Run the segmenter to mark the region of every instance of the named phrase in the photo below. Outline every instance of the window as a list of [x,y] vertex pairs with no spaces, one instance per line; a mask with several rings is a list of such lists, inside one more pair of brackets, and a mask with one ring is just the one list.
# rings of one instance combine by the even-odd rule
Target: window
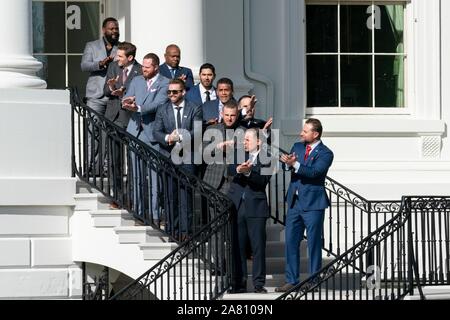
[[405,62],[407,56],[404,47],[404,24],[405,2],[352,2],[324,1],[316,2],[308,1],[306,7],[306,54],[307,76],[307,108],[325,107],[346,108],[405,108]]
[[38,72],[38,76],[47,82],[47,88],[52,89],[63,89],[68,86],[77,86],[81,95],[84,96],[85,87],[88,76],[88,72],[82,72],[80,67],[81,59],[86,42],[100,38],[101,23],[100,12],[101,1],[48,1],[33,1],[32,6],[33,36],[33,53],[34,57],[43,63],[43,68]]

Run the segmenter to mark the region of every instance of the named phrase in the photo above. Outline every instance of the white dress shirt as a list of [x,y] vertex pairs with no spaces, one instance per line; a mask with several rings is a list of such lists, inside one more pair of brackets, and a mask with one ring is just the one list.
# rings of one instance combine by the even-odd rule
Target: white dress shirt
[[217,98],[216,93],[213,87],[209,90],[207,90],[200,82],[199,84],[199,90],[201,95],[202,103],[205,103],[206,101],[206,93],[204,92],[209,91],[210,93],[210,100],[216,100]]
[[[151,81],[151,86],[153,86],[153,85],[157,80],[159,76],[159,72],[158,74],[156,74],[153,78],[149,79],[146,80],[146,83],[148,83],[150,79]],[[141,106],[139,105],[137,105],[138,110],[137,111],[137,112],[141,112]]]
[[[180,117],[182,122],[183,120],[184,111],[185,105],[185,100],[183,100],[180,104],[179,106],[172,104],[173,111],[174,115],[176,129],[178,130],[177,117],[177,107],[181,107],[180,112]],[[168,144],[170,135],[168,133],[165,137],[165,140]],[[182,137],[180,133],[179,138],[180,136],[180,141],[182,141]]]
[[[311,145],[310,145],[311,147],[310,154],[310,156],[312,152],[321,142],[321,140],[319,140],[317,141]],[[295,173],[297,173],[300,167],[300,162],[298,161],[296,161],[293,166],[295,170]]]

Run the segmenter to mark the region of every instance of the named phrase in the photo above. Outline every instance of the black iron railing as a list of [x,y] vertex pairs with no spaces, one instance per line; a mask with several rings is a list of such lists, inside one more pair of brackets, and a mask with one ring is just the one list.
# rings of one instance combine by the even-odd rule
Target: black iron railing
[[83,272],[83,292],[82,296],[83,300],[107,300],[109,297],[110,288],[109,281],[109,267],[104,267],[102,271],[99,275],[92,277],[92,279],[88,279],[88,276],[86,270],[86,263],[83,262],[82,266]]
[[[76,91],[72,88],[73,122],[73,166],[74,174],[126,209],[145,224],[154,226],[182,245],[114,298],[120,299],[134,297],[163,299],[200,298],[216,298],[229,287],[232,276],[232,248],[231,203],[227,197],[204,183],[194,175],[173,164],[169,159],[81,103]],[[371,298],[401,297],[400,292],[393,293],[404,283],[405,271],[408,253],[401,243],[409,243],[405,237],[414,236],[414,254],[410,257],[418,259],[417,268],[422,280],[413,282],[419,284],[447,284],[449,277],[449,213],[434,214],[413,212],[412,233],[406,235],[404,229],[391,229],[390,224],[399,224],[403,213],[400,201],[369,201],[327,176],[325,186],[332,205],[326,211],[323,238],[323,248],[327,255],[336,257],[320,279],[318,289],[336,296],[354,299]],[[285,198],[290,180],[290,172],[281,170],[272,177],[267,190],[272,222],[284,225],[287,211]],[[380,281],[385,293],[374,293],[365,287],[368,280],[375,278]],[[187,219],[174,210],[186,204],[192,214],[192,219]],[[309,292],[308,284],[314,277],[304,280],[295,292]],[[161,228],[157,220],[165,219],[166,226]],[[386,235],[386,231],[393,231],[393,236]]]
[[[364,198],[328,176],[325,181],[325,186],[331,205],[325,212],[325,216],[323,238],[323,250],[330,256],[338,256],[366,237],[374,230],[385,223],[392,218],[399,212],[401,201],[371,201]],[[272,178],[268,187],[269,201],[269,205],[271,212],[271,219],[276,223],[285,225],[287,209],[285,198],[290,181],[291,171],[279,170]],[[271,147],[284,153],[288,153],[280,148]],[[278,151],[272,151],[274,155]]]
[[[193,236],[190,241],[186,242],[168,255],[134,282],[116,294],[110,299],[117,300],[212,300],[223,294],[232,283],[232,275],[233,263],[229,260],[216,260],[226,256],[231,257],[232,243],[226,239],[233,239],[231,224],[232,217],[229,213],[217,217]],[[217,255],[217,251],[223,254]]]
[[[73,174],[99,191],[106,197],[131,213],[143,223],[158,229],[180,245],[176,250],[164,258],[142,277],[115,296],[118,299],[130,294],[134,297],[163,299],[200,298],[214,299],[230,287],[233,274],[231,248],[233,244],[232,232],[232,203],[227,197],[205,183],[184,168],[173,164],[168,158],[119,127],[82,103],[75,89],[71,89],[73,130],[72,134]],[[136,294],[136,288],[142,290],[141,295]],[[146,276],[145,283],[140,282]],[[154,290],[149,294],[148,289]],[[132,294],[126,291],[133,290]]]
[[309,300],[392,300],[401,299],[408,294],[413,294],[416,287],[422,299],[424,298],[421,288],[427,285],[449,285],[449,246],[450,236],[448,232],[450,209],[450,197],[403,197],[401,209],[394,217],[378,228],[354,246],[346,251],[309,278],[301,282],[290,291],[282,295],[278,299]]

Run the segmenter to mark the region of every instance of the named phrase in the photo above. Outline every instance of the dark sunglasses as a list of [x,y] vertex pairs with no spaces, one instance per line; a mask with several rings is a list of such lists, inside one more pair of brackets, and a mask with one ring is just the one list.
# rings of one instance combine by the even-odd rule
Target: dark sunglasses
[[183,91],[184,90],[167,90],[167,95],[173,94],[177,94]]

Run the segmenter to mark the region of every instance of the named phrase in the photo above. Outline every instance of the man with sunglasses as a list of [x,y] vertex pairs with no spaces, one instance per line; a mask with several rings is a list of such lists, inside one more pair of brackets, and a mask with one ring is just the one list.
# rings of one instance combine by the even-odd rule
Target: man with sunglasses
[[[195,175],[195,166],[193,163],[193,145],[195,124],[198,124],[199,133],[201,133],[202,127],[202,108],[193,103],[185,100],[186,90],[184,81],[180,79],[174,79],[170,81],[167,93],[170,101],[158,107],[154,127],[153,136],[159,144],[161,152],[171,158],[172,161],[185,171]],[[170,232],[176,240],[184,241],[192,231],[192,189],[187,188],[182,184],[178,186],[180,179],[175,179],[178,177],[169,177],[168,199],[170,204],[168,207],[172,209],[167,218],[167,226],[166,231]],[[184,150],[183,147],[191,150]],[[181,197],[179,202],[177,197]]]

